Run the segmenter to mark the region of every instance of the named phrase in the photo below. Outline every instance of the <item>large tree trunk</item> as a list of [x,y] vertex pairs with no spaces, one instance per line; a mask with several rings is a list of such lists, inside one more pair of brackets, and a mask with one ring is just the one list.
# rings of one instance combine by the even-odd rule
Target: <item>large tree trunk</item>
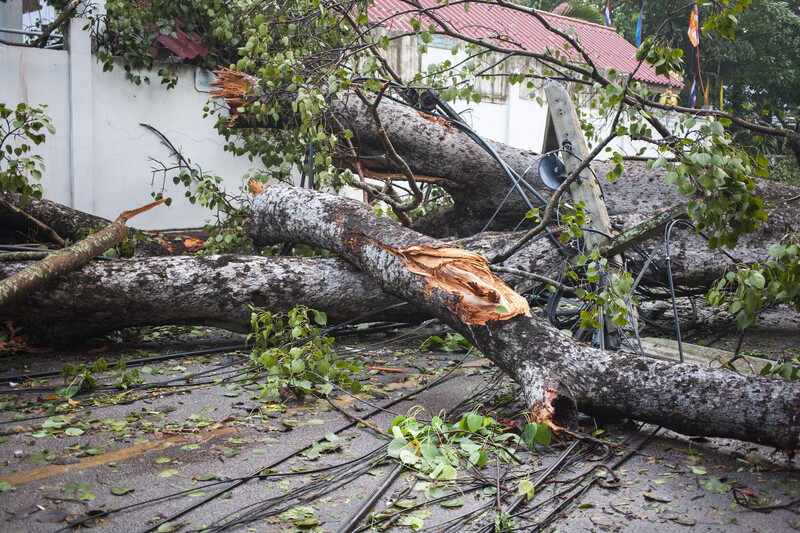
[[[473,138],[451,121],[431,115],[384,97],[376,109],[389,140],[419,180],[436,183],[453,197],[454,207],[415,220],[413,227],[419,232],[436,237],[473,235],[482,229],[502,204],[490,229],[512,229],[519,223],[530,208],[496,159]],[[638,213],[666,208],[688,200],[675,194],[675,187],[665,184],[665,168],[651,170],[644,161],[626,161],[624,174],[612,184],[604,178],[613,169],[611,164],[599,162],[592,163],[600,184],[605,190],[609,214]],[[341,125],[354,133],[352,141],[362,165],[376,174],[401,174],[386,153],[371,112],[355,94],[348,92],[344,99],[331,101],[325,111],[329,130],[338,131]],[[260,126],[250,123],[249,105],[258,98],[253,92],[245,93],[245,86],[251,89],[257,85],[257,79],[238,73],[226,70],[216,72],[219,76],[214,97],[224,99],[229,105],[233,124],[241,126]],[[546,199],[551,193],[532,167],[538,157],[538,153],[487,140],[487,145],[512,169],[524,177],[524,183],[519,186],[534,207],[543,203],[529,190],[528,185]],[[263,127],[292,127],[297,125],[292,105],[297,93],[282,90],[279,94],[263,93],[260,98],[271,105],[277,101],[280,111],[277,123],[271,117]],[[756,194],[771,203],[800,195],[800,189],[757,178]],[[342,149],[340,164],[352,167],[353,161],[346,149]]]
[[497,279],[490,276],[482,258],[457,249],[442,247],[441,243],[404,228],[383,217],[377,218],[360,203],[305,190],[270,186],[256,197],[249,224],[250,235],[259,243],[287,241],[303,242],[327,248],[346,258],[376,280],[383,290],[406,300],[460,332],[514,379],[522,388],[535,417],[556,425],[568,424],[578,409],[592,416],[620,415],[664,426],[683,433],[735,438],[794,450],[800,447],[800,384],[784,380],[750,376],[686,364],[675,364],[631,355],[599,350],[576,342],[522,308]]
[[[224,256],[165,257],[92,263],[61,277],[40,291],[0,308],[0,322],[10,321],[35,345],[66,344],[82,341],[126,327],[168,325],[209,325],[240,332],[250,332],[250,305],[275,312],[285,312],[299,303],[327,313],[330,325],[401,302],[382,292],[371,279],[340,259]],[[412,320],[425,317],[416,308],[406,305],[371,316],[370,320]],[[0,277],[7,277],[19,271],[29,263],[0,262]]]
[[[285,310],[297,303],[327,311],[335,321],[349,319],[395,300],[378,289],[374,282],[342,260],[315,258],[294,258],[234,256],[181,256],[92,263],[51,283],[18,303],[0,309],[0,321],[11,320],[27,333],[31,342],[39,345],[75,343],[125,327],[176,324],[212,325],[243,332],[249,330],[249,304],[278,311]],[[723,275],[733,264],[726,256],[708,249],[704,240],[693,232],[677,227],[672,236],[671,257],[675,282],[686,287],[702,288]],[[563,267],[564,258],[549,239],[540,238],[522,249],[502,265],[508,267],[552,276]],[[792,210],[779,210],[761,232],[744,237],[736,253],[756,261],[766,259],[768,244],[779,240],[794,224]],[[520,234],[488,232],[468,248],[488,257]],[[6,278],[21,270],[28,263],[0,262],[0,278]],[[384,314],[385,319],[404,320],[414,316],[415,310],[398,309]],[[644,219],[645,214],[614,217],[617,223],[627,228]],[[641,281],[644,286],[660,286],[666,279],[650,273]],[[631,269],[640,269],[644,257],[629,253]],[[525,281],[522,277],[505,273],[500,276],[512,285]],[[447,241],[452,246],[467,246],[472,239]],[[655,264],[663,266],[663,251],[656,256]]]

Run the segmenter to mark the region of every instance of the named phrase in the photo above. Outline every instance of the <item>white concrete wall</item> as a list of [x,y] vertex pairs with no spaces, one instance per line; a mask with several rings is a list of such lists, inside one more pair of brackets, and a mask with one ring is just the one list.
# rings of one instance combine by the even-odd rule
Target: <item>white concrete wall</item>
[[[183,154],[207,171],[224,177],[224,187],[234,192],[241,186],[243,175],[254,165],[246,158],[237,158],[223,151],[223,140],[213,128],[215,117],[203,118],[203,108],[209,99],[209,93],[195,89],[195,67],[177,65],[179,81],[175,89],[167,91],[159,84],[158,67],[148,72],[153,84],[136,86],[126,79],[122,66],[117,64],[112,72],[104,72],[91,54],[88,34],[82,31],[85,21],[76,19],[71,22],[71,31],[67,38],[69,50],[44,50],[0,45],[0,100],[11,107],[22,101],[34,106],[48,105],[47,112],[58,131],[36,150],[44,158],[46,169],[41,183],[46,198],[107,218],[114,218],[122,211],[153,201],[150,192],[161,187],[160,178],[153,182],[151,157],[168,165],[174,162],[167,147],[163,146],[158,137],[139,123],[150,124],[166,135]],[[190,204],[184,195],[185,187],[173,185],[170,175],[167,180],[167,194],[173,198],[172,206],[161,206],[137,217],[134,224],[143,229],[160,229],[200,227],[212,213],[201,206]]]

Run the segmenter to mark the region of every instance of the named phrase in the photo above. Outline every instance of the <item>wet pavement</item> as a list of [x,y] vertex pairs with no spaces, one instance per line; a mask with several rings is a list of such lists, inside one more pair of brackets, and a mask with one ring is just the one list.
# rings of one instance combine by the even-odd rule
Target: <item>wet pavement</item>
[[[588,438],[577,441],[569,437],[548,446],[501,445],[497,435],[519,435],[525,424],[524,408],[514,397],[514,387],[478,354],[420,350],[423,340],[438,330],[414,329],[350,338],[336,344],[341,355],[363,359],[362,391],[355,395],[334,390],[330,402],[309,396],[299,399],[286,390],[277,397],[263,396],[263,377],[249,366],[249,351],[223,349],[244,339],[201,328],[165,329],[140,335],[135,345],[111,339],[68,352],[7,356],[2,362],[2,376],[60,369],[64,363],[111,361],[125,355],[135,358],[214,347],[220,351],[95,373],[96,386],[65,401],[55,390],[68,384],[60,376],[0,383],[0,506],[6,531],[67,531],[90,528],[106,531],[492,531],[504,527],[521,531],[790,531],[800,528],[800,464],[775,451],[738,441],[695,439],[625,421],[602,425],[585,418],[579,431]],[[479,466],[467,464],[468,447],[460,445],[452,473],[433,479],[388,456],[390,426],[397,415],[412,415],[423,424],[435,415],[457,422],[473,411],[496,421],[485,445],[487,461]],[[775,506],[771,512],[753,512],[746,507]],[[127,373],[127,391],[117,387]],[[441,434],[439,445],[452,435]]]

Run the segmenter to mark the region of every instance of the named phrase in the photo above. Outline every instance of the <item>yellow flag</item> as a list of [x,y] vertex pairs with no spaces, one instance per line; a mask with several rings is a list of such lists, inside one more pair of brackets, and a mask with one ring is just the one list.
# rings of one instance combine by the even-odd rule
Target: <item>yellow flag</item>
[[689,24],[688,35],[691,42],[694,47],[698,46],[700,38],[699,17],[699,13],[697,4],[695,3],[691,13],[690,23]]

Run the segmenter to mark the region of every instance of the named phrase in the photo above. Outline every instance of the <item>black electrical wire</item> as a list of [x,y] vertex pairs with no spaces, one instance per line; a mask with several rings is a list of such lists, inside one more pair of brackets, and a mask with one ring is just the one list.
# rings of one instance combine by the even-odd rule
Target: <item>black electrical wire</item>
[[680,362],[684,364],[684,355],[682,343],[680,326],[675,295],[672,275],[671,270],[670,243],[670,235],[672,230],[676,224],[681,223],[693,228],[691,224],[685,221],[679,220],[673,220],[666,225],[665,232],[666,268],[672,303],[674,320],[678,346]]
[[[491,156],[498,162],[503,170],[511,180],[514,186],[530,210],[534,209],[533,205],[525,194],[520,186],[520,181],[531,192],[536,196],[544,206],[548,203],[544,197],[524,179],[506,164],[491,146],[467,125],[457,118],[440,114],[435,112],[425,111],[429,114],[447,119],[453,123],[458,128],[463,131]],[[549,235],[558,249],[567,259],[569,256],[557,238]],[[405,105],[409,105],[409,103],[387,95],[387,98]],[[495,214],[499,211],[501,203]]]
[[[361,418],[367,419],[379,413],[384,409],[390,408],[424,391],[439,385],[448,379],[450,373],[433,381],[421,388],[410,392],[406,394],[388,402],[385,406],[381,406],[381,409],[375,409]],[[218,494],[208,496],[202,500],[164,519],[143,533],[149,533],[155,530],[162,525],[175,520],[210,501],[220,495]],[[313,445],[309,445],[286,457],[275,464],[275,466],[285,461],[310,448]],[[352,422],[333,433],[339,433],[356,426],[357,422]],[[230,491],[247,482],[243,481],[229,488]]]

